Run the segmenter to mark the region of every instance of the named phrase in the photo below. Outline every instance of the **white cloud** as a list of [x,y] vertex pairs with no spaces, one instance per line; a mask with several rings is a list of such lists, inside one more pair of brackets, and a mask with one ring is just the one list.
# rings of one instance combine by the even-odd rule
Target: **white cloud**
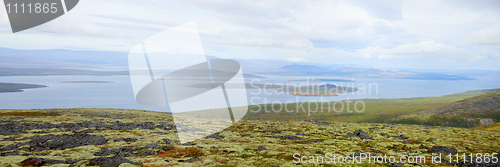
[[286,48],[311,48],[313,47],[313,43],[310,41],[306,39],[301,39],[297,40],[292,40],[287,42],[284,46]]
[[296,62],[308,62],[310,61],[305,58],[302,58],[298,57],[296,58],[290,58],[286,59],[287,61]]
[[495,45],[500,46],[500,23],[498,23],[494,25],[494,26],[483,29],[473,33],[469,35],[468,40],[470,43],[482,45]]
[[[370,47],[363,49],[358,50],[357,53],[359,55],[376,55],[378,59],[392,59],[396,58],[409,59],[416,59],[414,58],[423,59],[428,59],[432,60],[441,59],[460,61],[472,60],[480,58],[471,51],[442,43],[440,43],[433,41],[422,41],[418,43],[403,44],[395,47],[389,48]],[[371,57],[364,57],[369,59]]]
[[[72,11],[57,19],[41,26],[22,32],[22,38],[16,38],[10,34],[0,34],[0,38],[10,40],[0,40],[0,47],[28,49],[33,48],[41,49],[78,48],[93,50],[119,51],[126,52],[139,41],[165,29],[196,20],[205,51],[211,55],[229,58],[245,58],[282,59],[299,60],[306,57],[308,61],[327,63],[342,63],[356,64],[362,62],[368,64],[375,62],[391,65],[397,60],[440,60],[462,62],[466,61],[477,62],[487,60],[500,63],[499,54],[500,46],[500,1],[472,1],[452,0],[448,1],[420,0],[386,0],[374,2],[370,0],[308,0],[300,1],[278,0],[235,1],[231,0],[190,0],[183,1],[173,0],[110,0],[106,1],[96,0],[86,0],[80,2]],[[6,16],[0,8],[0,26],[9,28]],[[63,40],[40,44],[40,41],[49,41],[54,39]]]

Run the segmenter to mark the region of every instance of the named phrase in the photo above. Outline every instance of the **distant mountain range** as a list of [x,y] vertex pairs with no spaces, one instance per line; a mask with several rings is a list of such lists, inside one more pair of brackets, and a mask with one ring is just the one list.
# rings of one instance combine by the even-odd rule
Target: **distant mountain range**
[[[267,75],[312,76],[338,76],[356,78],[360,77],[379,78],[393,78],[416,79],[439,80],[469,80],[476,76],[500,76],[500,71],[484,70],[439,70],[435,71],[429,70],[392,70],[376,68],[352,64],[326,64],[307,62],[295,63],[282,60],[239,59],[234,59],[239,62],[244,73]],[[75,69],[105,67],[121,67],[126,68],[128,65],[128,53],[120,52],[96,51],[77,51],[60,49],[52,50],[21,50],[5,48],[0,48],[0,67],[15,68],[56,68]],[[206,56],[210,59],[219,59],[214,56]]]
[[120,52],[96,51],[77,51],[60,49],[52,50],[21,50],[5,48],[0,48],[0,66],[3,67],[73,67],[87,67],[107,65],[110,66],[128,66],[128,53]]

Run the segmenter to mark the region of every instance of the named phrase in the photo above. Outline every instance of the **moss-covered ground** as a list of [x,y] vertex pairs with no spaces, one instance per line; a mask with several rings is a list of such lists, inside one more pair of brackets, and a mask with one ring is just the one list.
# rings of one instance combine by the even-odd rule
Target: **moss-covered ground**
[[[426,162],[417,164],[423,166],[446,166],[446,163],[432,163],[430,150],[434,146],[444,146],[456,149],[459,154],[496,153],[500,152],[500,132],[480,129],[470,129],[450,127],[436,127],[416,125],[408,125],[372,123],[334,122],[317,122],[306,118],[304,120],[278,121],[242,120],[220,132],[220,138],[208,137],[196,140],[188,145],[179,143],[175,128],[168,130],[159,128],[145,129],[138,128],[132,129],[105,129],[97,127],[77,129],[40,129],[34,128],[26,129],[23,133],[5,134],[0,137],[1,153],[10,153],[3,148],[10,145],[29,142],[28,137],[48,135],[74,134],[78,131],[93,130],[88,134],[105,137],[108,143],[100,145],[85,145],[68,149],[36,151],[32,151],[28,149],[18,148],[20,154],[0,156],[0,166],[20,166],[22,161],[30,157],[35,157],[54,160],[62,160],[72,164],[56,164],[52,166],[87,166],[91,159],[102,157],[112,157],[116,154],[104,155],[95,154],[105,148],[110,150],[127,147],[134,148],[140,148],[125,158],[142,166],[154,167],[159,166],[298,166],[382,166],[399,165],[387,163],[372,164],[365,161],[359,164],[332,163],[328,164],[296,163],[293,154],[298,153],[302,156],[324,156],[328,153],[339,156],[346,156],[358,152],[380,155],[407,156],[426,156]],[[110,123],[118,121],[125,123],[139,122],[151,122],[156,125],[162,122],[168,124],[175,124],[171,114],[158,112],[134,110],[108,109],[48,109],[46,110],[0,110],[0,120],[22,123],[30,122],[40,124],[62,124],[88,121]],[[372,139],[362,139],[358,137],[344,137],[360,129],[368,134]],[[138,141],[114,141],[119,138],[134,138]],[[140,154],[146,150],[153,150],[154,154],[144,156]],[[157,144],[157,147],[145,148],[149,144]],[[120,166],[129,166],[132,164],[121,164]],[[402,135],[408,138],[397,138]]]

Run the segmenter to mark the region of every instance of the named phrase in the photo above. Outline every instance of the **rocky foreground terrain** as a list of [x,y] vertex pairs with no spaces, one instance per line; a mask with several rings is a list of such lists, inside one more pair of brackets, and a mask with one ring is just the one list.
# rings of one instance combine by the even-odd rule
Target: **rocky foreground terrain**
[[[189,143],[180,144],[176,132],[174,121],[170,114],[146,111],[110,109],[53,109],[49,110],[0,110],[0,166],[111,166],[143,166],[147,167],[168,166],[321,166],[308,161],[310,156],[317,157],[329,154],[346,157],[346,160],[352,160],[369,153],[375,156],[391,155],[396,157],[425,156],[426,163],[369,163],[365,161],[358,163],[323,163],[324,166],[440,166],[499,166],[499,164],[470,162],[471,158],[476,161],[475,157],[467,157],[467,161],[451,162],[444,156],[440,164],[431,162],[432,154],[474,154],[479,153],[491,155],[500,151],[500,132],[488,130],[389,124],[353,123],[304,121],[275,122],[247,120],[241,121],[223,131]],[[302,156],[308,156],[306,161],[296,162]],[[295,153],[301,154],[298,158],[293,157]]]

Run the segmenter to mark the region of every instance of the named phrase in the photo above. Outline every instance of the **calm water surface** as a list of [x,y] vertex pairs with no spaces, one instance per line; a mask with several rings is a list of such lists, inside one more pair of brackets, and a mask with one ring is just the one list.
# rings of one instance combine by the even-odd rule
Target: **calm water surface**
[[[17,83],[38,84],[50,86],[45,88],[31,89],[27,89],[23,92],[7,93],[0,93],[0,109],[36,109],[59,108],[112,108],[137,109],[159,111],[167,111],[167,107],[153,107],[140,105],[135,101],[129,76],[11,76],[7,77],[0,77],[0,82]],[[259,104],[277,102],[285,103],[290,102],[315,101],[334,101],[347,99],[382,98],[399,98],[433,96],[439,96],[471,90],[500,88],[500,77],[477,77],[477,80],[425,80],[403,79],[386,79],[360,78],[352,79],[356,82],[322,82],[346,86],[354,86],[360,88],[367,87],[364,91],[353,93],[340,94],[340,96],[318,97],[297,97],[281,93],[271,90],[247,89],[249,104]],[[258,83],[262,84],[269,83],[277,83],[303,85],[307,83],[306,81],[289,81],[293,80],[332,79],[346,79],[351,80],[351,78],[328,77],[278,76],[267,76],[268,78],[248,80],[247,82]],[[111,81],[114,83],[58,83],[63,81]]]

